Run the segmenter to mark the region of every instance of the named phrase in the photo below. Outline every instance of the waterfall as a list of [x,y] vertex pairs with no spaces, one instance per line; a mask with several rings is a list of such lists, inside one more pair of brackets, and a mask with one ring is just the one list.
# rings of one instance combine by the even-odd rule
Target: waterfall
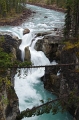
[[[59,12],[51,10],[50,10],[43,8],[30,5],[28,5],[26,6],[37,13],[22,24],[22,25],[14,27],[12,26],[6,26],[0,27],[0,31],[8,31],[17,36],[22,40],[22,42],[19,48],[22,52],[22,58],[24,62],[25,52],[25,47],[27,47],[28,45],[30,52],[31,56],[31,60],[32,64],[37,66],[38,65],[45,65],[56,64],[55,62],[51,63],[50,62],[49,60],[42,51],[36,51],[34,48],[34,46],[37,40],[43,38],[41,37],[36,37],[36,33],[42,32],[51,31],[55,28],[59,28],[60,29],[64,24],[64,13]],[[17,73],[15,76],[15,90],[18,97],[19,103],[19,107],[20,111],[22,111],[28,108],[33,108],[31,107],[37,106],[41,104],[40,100],[44,100],[45,102],[49,99],[48,98],[54,99],[57,97],[46,90],[44,88],[43,84],[40,79],[44,74],[45,68],[33,68],[31,69],[17,69]],[[59,120],[72,120],[72,118],[68,112],[64,112],[63,114],[59,112],[58,114],[54,115],[52,115],[52,113],[42,115],[29,118],[23,118],[23,120]],[[30,33],[23,35],[23,30],[26,28],[30,29]],[[47,18],[44,17],[47,16]],[[54,32],[53,34],[55,34]]]
[[[41,104],[40,100],[44,100],[46,102],[48,98],[55,99],[56,97],[57,96],[53,95],[49,92],[45,90],[42,83],[40,79],[44,74],[45,68],[34,68],[30,69],[21,69],[20,72],[21,70],[20,76],[18,72],[17,73],[15,76],[15,89],[17,96],[18,94],[19,101],[19,105],[20,111],[22,111],[28,108],[33,108],[31,107],[37,106]],[[23,41],[21,45],[20,44],[20,48],[22,47],[23,51],[26,46],[30,46],[29,47],[29,48],[31,55],[31,60],[32,64],[36,66],[39,65],[50,65],[50,61],[48,59],[42,51],[37,51],[34,49],[35,43],[38,41],[36,40],[43,38],[41,37],[35,37],[32,30],[32,32],[22,37],[24,39],[22,39]],[[59,112],[58,114],[54,115],[50,114],[52,113],[46,114],[44,114],[40,116],[36,116],[29,118],[24,118],[21,120],[28,120],[26,119],[33,120],[50,120],[48,119],[53,120],[51,119],[58,120],[72,120],[71,117],[67,112],[63,113],[63,114]],[[56,62],[52,62],[51,64],[56,64]],[[66,117],[69,116],[69,117],[70,118]],[[33,39],[32,37],[33,35]],[[26,42],[26,45],[25,44]]]
[[[28,108],[31,108],[35,106],[37,106],[41,104],[40,100],[44,100],[46,102],[48,98],[55,99],[56,97],[55,95],[52,95],[51,93],[45,90],[41,81],[40,78],[44,75],[44,70],[45,70],[45,68],[33,68],[28,70],[28,69],[20,69],[20,72],[21,72],[19,76],[19,72],[17,72],[17,74],[15,75],[15,90],[17,95],[18,95],[18,98],[19,98],[19,109],[20,109],[20,111],[22,111]],[[46,56],[45,55],[42,51],[37,51],[34,49],[34,46],[36,42],[38,39],[42,39],[40,37],[36,37],[34,38],[34,35],[33,35],[33,39],[35,40],[31,43],[32,40],[32,37],[31,37],[32,36],[31,33],[26,35],[26,36],[23,37],[23,41],[24,41],[24,38],[25,38],[25,41],[26,39],[29,40],[26,42],[28,46],[29,45],[29,49],[31,54],[31,61],[33,65],[37,66],[36,65],[49,65],[50,64],[50,62]],[[63,114],[59,112],[58,114],[55,115],[53,115],[50,113],[49,114],[44,114],[40,116],[35,116],[30,118],[24,118],[22,120],[26,120],[29,119],[29,120],[51,120],[54,119],[54,120],[72,120],[71,116],[69,116],[69,113],[65,112]],[[54,61],[52,64],[56,64]],[[27,38],[31,38],[31,39],[27,39]],[[25,44],[24,44],[24,47],[25,47]],[[23,47],[22,45],[21,47]],[[23,42],[22,42],[23,45]],[[26,37],[27,36],[27,38]],[[32,32],[33,32],[33,31]],[[29,36],[29,37],[28,36]],[[67,117],[68,116],[68,117]]]
[[23,61],[24,61],[25,53],[25,47],[30,46],[33,38],[36,36],[34,35],[32,30],[29,31],[31,32],[22,36],[22,42],[19,48],[21,50],[22,54],[22,56],[21,56]]
[[[22,69],[21,72],[20,76],[18,78],[18,73],[15,77],[15,79],[17,79],[15,82],[15,89],[18,96],[19,94],[18,98],[19,97],[20,107],[23,102],[24,106],[24,110],[25,109],[25,105],[26,103],[25,101],[30,101],[29,100],[30,98],[32,103],[33,98],[35,102],[32,104],[37,103],[39,104],[39,102],[41,98],[40,94],[37,94],[36,90],[33,88],[34,85],[39,83],[40,81],[39,82],[40,76],[41,78],[44,74],[44,72],[45,68],[41,68],[37,69],[38,68],[34,69],[36,68],[29,70],[27,71],[26,69]],[[34,48],[34,46],[37,40],[42,38],[39,37],[35,38],[35,39],[32,43],[33,38],[34,40],[35,34],[34,36],[33,31],[31,32],[30,33],[23,36],[22,39],[22,45],[21,43],[20,48],[24,53],[24,48],[27,46],[29,46],[29,48],[31,56],[31,60],[32,64],[36,66],[37,65],[45,65],[50,64],[50,61],[46,57],[42,51],[36,51]],[[22,91],[26,91],[24,93],[20,95],[21,90]],[[20,110],[23,110],[21,107],[20,108]],[[25,54],[23,53],[22,57],[24,57],[23,55]],[[25,74],[26,72],[27,76]],[[28,93],[29,91],[30,93],[30,94]],[[23,100],[25,99],[25,100],[24,102]],[[31,106],[32,105],[28,106],[31,107]],[[17,89],[18,87],[18,91]],[[40,99],[38,99],[39,97]],[[22,88],[19,88],[20,87]]]

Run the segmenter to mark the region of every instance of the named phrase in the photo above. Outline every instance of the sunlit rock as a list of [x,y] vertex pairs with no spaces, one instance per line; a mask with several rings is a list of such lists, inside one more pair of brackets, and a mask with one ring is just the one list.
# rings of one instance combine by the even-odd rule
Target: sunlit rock
[[24,60],[29,61],[30,61],[31,56],[30,53],[29,47],[25,47],[25,56]]
[[62,37],[50,35],[45,35],[44,38],[37,41],[34,48],[38,51],[43,51],[47,58],[49,58],[50,61],[57,60],[57,62],[60,58],[60,53],[61,51],[59,49],[60,43],[62,39]]
[[40,32],[35,35],[39,36],[44,36],[50,34],[52,34],[52,31],[48,31],[44,32]]
[[24,28],[23,35],[24,35],[29,33],[30,31],[27,27],[25,30]]

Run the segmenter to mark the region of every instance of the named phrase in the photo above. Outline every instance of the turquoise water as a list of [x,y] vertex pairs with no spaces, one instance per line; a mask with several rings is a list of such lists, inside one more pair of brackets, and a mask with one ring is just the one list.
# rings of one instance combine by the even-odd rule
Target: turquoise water
[[[38,38],[34,35],[37,33],[41,31],[47,31],[54,30],[54,28],[58,28],[60,29],[63,27],[64,23],[64,13],[51,10],[50,10],[43,8],[35,6],[30,5],[26,5],[27,7],[28,8],[36,12],[36,14],[32,14],[31,17],[19,26],[14,26],[16,27],[10,26],[6,26],[0,27],[0,31],[5,32],[7,32],[16,36],[18,36],[18,38],[22,39],[22,43],[20,46],[20,48],[22,52],[22,59],[24,56],[24,50],[26,46],[28,46],[30,51],[31,56],[31,60],[34,66],[35,65],[49,65],[51,64],[49,60],[46,57],[42,51],[37,51],[34,49],[35,41],[36,41],[41,38],[39,36]],[[26,70],[22,69],[21,70],[20,76],[18,72],[17,73],[15,76],[15,90],[19,100],[19,107],[20,111],[22,111],[28,108],[33,108],[31,107],[37,106],[41,104],[40,100],[44,100],[45,102],[49,99],[47,98],[55,99],[56,97],[56,96],[51,94],[51,93],[44,89],[43,84],[40,79],[44,74],[44,72],[45,68],[40,68],[36,69],[28,69],[30,70],[24,69]],[[60,112],[52,116],[52,113],[48,114],[44,114],[39,116],[35,116],[30,118],[24,118],[23,120],[59,120],[71,120],[73,119],[71,115],[67,112],[61,113]],[[26,35],[23,36],[23,31],[25,28],[29,28],[30,29],[30,33]],[[34,38],[35,40],[31,45],[31,43]],[[55,31],[53,31],[53,34],[55,34]],[[44,17],[47,16],[47,18]]]

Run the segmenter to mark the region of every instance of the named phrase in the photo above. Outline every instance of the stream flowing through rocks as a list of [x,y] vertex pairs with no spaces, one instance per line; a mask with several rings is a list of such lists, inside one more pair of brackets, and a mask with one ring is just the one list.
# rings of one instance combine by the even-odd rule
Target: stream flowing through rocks
[[[16,36],[20,39],[22,39],[22,42],[19,48],[21,50],[22,54],[22,58],[24,61],[25,52],[24,48],[28,46],[30,51],[31,57],[31,61],[34,66],[43,65],[45,65],[56,64],[55,60],[50,63],[50,61],[49,60],[42,51],[36,51],[34,48],[35,44],[37,41],[37,40],[42,38],[44,36],[38,36],[37,38],[36,34],[42,32],[47,32],[52,31],[52,34],[56,35],[56,31],[53,30],[56,29],[61,30],[64,25],[64,20],[65,14],[61,12],[58,12],[53,10],[47,9],[40,7],[39,7],[32,5],[28,5],[27,3],[26,7],[30,9],[35,12],[37,13],[33,14],[32,14],[30,18],[19,26],[2,26],[0,27],[0,31],[5,32],[9,32]],[[49,98],[54,99],[57,97],[48,91],[46,89],[45,91],[43,84],[40,79],[44,75],[45,69],[46,68],[35,68],[29,69],[25,68],[27,69],[21,69],[20,71],[21,71],[19,75],[19,70],[18,68],[17,73],[14,78],[15,80],[15,85],[14,87],[19,100],[19,107],[20,111],[22,111],[28,108],[33,108],[31,107],[37,106],[41,104],[40,100],[44,100],[46,102]],[[40,115],[41,116],[36,116],[28,118],[23,118],[23,120],[60,120],[72,120],[72,116],[67,112],[63,112],[63,113],[58,112],[57,114],[53,115],[52,113]],[[30,33],[23,35],[23,31],[26,27],[27,28],[30,30]]]

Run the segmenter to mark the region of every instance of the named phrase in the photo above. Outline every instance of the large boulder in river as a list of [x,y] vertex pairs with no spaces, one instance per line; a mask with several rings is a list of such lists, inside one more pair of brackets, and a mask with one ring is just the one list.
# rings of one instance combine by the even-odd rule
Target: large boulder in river
[[30,31],[27,27],[25,30],[24,28],[23,35],[24,35],[29,33]]
[[29,47],[27,47],[29,46],[25,47],[25,56],[24,60],[29,61],[30,61],[31,56],[30,53]]

